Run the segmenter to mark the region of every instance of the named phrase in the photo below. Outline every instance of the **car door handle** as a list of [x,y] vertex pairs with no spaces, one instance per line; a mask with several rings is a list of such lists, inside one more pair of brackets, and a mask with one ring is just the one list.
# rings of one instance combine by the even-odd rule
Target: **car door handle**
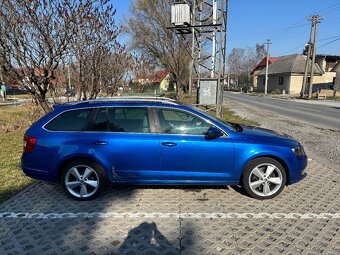
[[109,143],[106,141],[95,141],[94,144],[97,145],[106,145]]
[[173,147],[177,145],[177,143],[171,142],[162,142],[162,145],[165,146],[169,147]]

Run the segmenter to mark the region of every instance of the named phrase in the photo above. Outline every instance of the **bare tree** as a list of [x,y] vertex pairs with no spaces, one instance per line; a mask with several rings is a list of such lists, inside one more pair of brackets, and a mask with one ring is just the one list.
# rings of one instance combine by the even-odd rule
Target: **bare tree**
[[77,26],[74,32],[76,35],[72,44],[72,54],[74,55],[77,65],[77,69],[79,89],[79,99],[96,98],[103,82],[103,69],[106,68],[103,63],[104,59],[122,46],[116,40],[120,30],[115,23],[114,16],[116,11],[108,2],[108,0],[88,0],[86,1],[80,1],[75,12],[76,12],[76,16]]
[[156,67],[154,63],[144,56],[142,55],[133,55],[132,58],[131,82],[130,83],[131,88],[139,94],[144,92],[145,90],[146,89],[153,85],[153,80],[155,76],[156,71]]
[[235,79],[237,84],[241,86],[238,87],[248,86],[250,79],[250,73],[253,68],[264,58],[265,54],[265,49],[264,45],[256,44],[255,48],[248,47],[247,49],[239,48],[234,48],[229,55],[228,58],[229,74]]
[[179,88],[182,85],[186,85],[188,81],[188,65],[190,58],[188,42],[168,29],[170,20],[170,7],[171,2],[167,0],[138,0],[131,5],[131,17],[129,18],[128,25],[126,28],[126,32],[130,34],[132,39],[131,46],[133,48],[140,51],[144,56],[169,71],[177,86],[176,87],[177,93],[181,92]]
[[126,51],[125,47],[121,46],[117,46],[114,51],[107,54],[103,61],[103,65],[106,68],[103,68],[102,75],[103,85],[102,83],[101,89],[105,91],[112,96],[117,92],[119,87],[124,87],[131,75],[133,70],[134,59],[132,55],[127,52]]
[[45,112],[49,112],[50,108],[46,101],[46,94],[50,86],[51,80],[55,79],[55,71],[58,67],[61,60],[67,52],[68,45],[74,35],[72,30],[75,26],[75,18],[73,10],[77,4],[77,0],[45,0],[41,1],[37,0],[3,0],[1,3],[0,15],[1,29],[0,45],[1,49],[3,64],[2,68],[7,72],[14,74],[19,82],[25,83],[26,87],[40,104]]
[[46,112],[50,110],[46,97],[47,92],[56,81],[57,71],[63,60],[67,59],[68,65],[76,68],[73,73],[78,79],[80,91],[79,97],[86,98],[95,98],[100,90],[100,86],[102,82],[102,72],[104,68],[103,60],[107,54],[111,54],[112,50],[120,46],[116,39],[120,30],[114,23],[115,10],[106,0],[4,0],[1,1],[0,20],[0,49],[2,69],[6,72],[15,74],[18,81],[28,89]]

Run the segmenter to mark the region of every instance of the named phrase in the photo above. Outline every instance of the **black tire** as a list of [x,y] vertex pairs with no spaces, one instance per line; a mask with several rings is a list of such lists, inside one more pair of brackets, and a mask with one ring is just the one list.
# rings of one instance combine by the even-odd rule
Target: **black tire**
[[[250,196],[257,199],[261,200],[270,199],[275,197],[281,193],[285,186],[287,178],[286,172],[284,168],[281,163],[274,159],[266,157],[257,158],[249,162],[245,168],[241,178],[241,185],[244,191]],[[268,176],[265,175],[268,166],[271,170],[274,166],[275,167],[272,173]],[[281,181],[281,184],[278,184],[279,180]],[[261,174],[261,178],[257,176]],[[259,173],[256,168],[260,170]],[[268,193],[268,186],[270,191]],[[274,181],[275,179],[275,183],[270,181]],[[252,183],[252,189],[250,183]]]
[[[105,173],[103,169],[100,165],[93,161],[86,159],[79,159],[73,161],[65,166],[62,173],[61,178],[61,183],[66,193],[71,197],[76,200],[83,201],[91,200],[97,197],[103,189],[105,185],[106,181]],[[77,168],[78,176],[79,178],[76,177],[77,174],[73,174],[77,171],[73,170]],[[85,195],[85,189],[88,194]],[[87,177],[86,173],[90,173]],[[79,185],[76,185],[78,181]],[[68,183],[68,186],[65,184]]]

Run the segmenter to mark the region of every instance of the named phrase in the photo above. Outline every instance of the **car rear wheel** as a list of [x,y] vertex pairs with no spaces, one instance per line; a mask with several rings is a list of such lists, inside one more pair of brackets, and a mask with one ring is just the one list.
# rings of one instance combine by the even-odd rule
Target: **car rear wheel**
[[75,160],[66,166],[63,172],[62,179],[62,183],[65,190],[68,195],[77,200],[90,200],[98,196],[102,190],[105,184],[105,177],[104,172],[101,166],[94,162],[89,160]]
[[252,197],[261,200],[273,198],[280,194],[284,188],[286,181],[286,173],[284,167],[277,161],[271,158],[264,157],[252,160],[246,167],[243,174],[242,179],[242,186],[246,193]]

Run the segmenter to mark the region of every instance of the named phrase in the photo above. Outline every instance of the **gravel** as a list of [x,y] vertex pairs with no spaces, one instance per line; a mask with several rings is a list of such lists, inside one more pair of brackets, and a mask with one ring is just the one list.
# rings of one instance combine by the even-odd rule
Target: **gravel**
[[302,143],[306,152],[309,157],[327,165],[335,170],[340,170],[340,131],[319,128],[303,122],[299,122],[286,116],[276,114],[238,102],[238,101],[228,99],[225,103],[229,109],[242,118],[255,121],[260,124],[261,127],[270,129],[290,135]]

